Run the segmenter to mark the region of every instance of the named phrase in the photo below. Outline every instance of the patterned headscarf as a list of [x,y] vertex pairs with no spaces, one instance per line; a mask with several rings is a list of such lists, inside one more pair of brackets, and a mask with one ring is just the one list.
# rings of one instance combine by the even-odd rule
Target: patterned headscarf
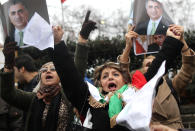
[[53,62],[49,62],[45,64],[40,68],[39,74],[39,78],[40,80],[38,84],[34,90],[33,91],[37,93],[38,100],[39,99],[43,99],[44,102],[47,103],[55,96],[57,95],[61,88],[61,84],[59,83],[56,85],[49,86],[45,86],[42,84],[41,77],[42,72],[41,71],[42,69],[49,65],[54,65]]

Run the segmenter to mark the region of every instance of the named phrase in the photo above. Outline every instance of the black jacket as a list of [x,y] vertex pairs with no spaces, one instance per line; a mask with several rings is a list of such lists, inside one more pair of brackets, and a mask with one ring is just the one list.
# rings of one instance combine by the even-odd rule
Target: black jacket
[[[159,23],[157,27],[154,35],[162,34],[166,35],[166,31],[167,31],[169,25],[172,24],[174,24],[168,21],[163,17],[162,18]],[[140,35],[147,35],[147,30],[149,22],[149,20],[145,20],[147,21],[142,21],[136,25],[135,29],[135,33],[136,32]]]
[[22,111],[14,107],[9,105],[0,97],[0,131],[23,131],[23,126],[24,126],[23,122]]

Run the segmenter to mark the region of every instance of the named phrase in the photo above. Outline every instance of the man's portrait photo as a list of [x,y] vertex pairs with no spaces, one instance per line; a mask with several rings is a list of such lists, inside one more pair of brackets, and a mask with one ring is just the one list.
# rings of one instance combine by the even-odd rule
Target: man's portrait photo
[[14,38],[18,45],[20,47],[24,45],[23,40],[23,34],[26,26],[27,26],[29,14],[27,9],[23,1],[19,0],[14,0],[16,1],[9,1],[9,3],[8,14],[11,22],[14,26],[15,27]]
[[[163,34],[165,35],[169,25],[173,23],[169,16],[166,13],[163,7],[163,5],[159,0],[141,0],[142,2],[143,3],[139,3],[139,5],[136,5],[135,3],[134,9],[139,8],[137,9],[143,8],[143,12],[141,12],[135,11],[134,17],[135,17],[136,20],[136,24],[135,31],[136,32],[140,35],[156,35]],[[136,18],[136,17],[140,17],[138,18]],[[142,1],[146,1],[144,2]],[[140,6],[142,7],[139,7]]]
[[9,36],[16,42],[18,47],[25,47],[25,43],[23,42],[23,38],[25,30],[26,27],[29,21],[35,12],[36,12],[40,15],[49,23],[49,17],[47,9],[46,0],[32,0],[34,1],[28,0],[10,0],[3,4],[4,17],[5,16],[7,26],[6,28],[8,29],[7,34]]

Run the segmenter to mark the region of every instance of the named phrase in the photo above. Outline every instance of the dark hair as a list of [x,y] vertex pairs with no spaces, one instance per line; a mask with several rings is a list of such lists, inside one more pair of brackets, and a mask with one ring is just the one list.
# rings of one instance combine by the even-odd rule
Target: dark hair
[[28,55],[22,55],[18,57],[15,59],[15,66],[19,69],[23,67],[29,72],[33,72],[37,71],[37,69],[35,65],[35,63],[33,59],[33,58]]
[[23,0],[9,0],[8,5],[9,3],[8,8],[9,6],[8,10],[8,14],[9,12],[10,6],[14,5],[19,4],[23,5],[26,10],[27,8],[27,7]]
[[93,76],[94,80],[94,85],[97,86],[101,86],[100,84],[100,80],[102,73],[102,71],[106,68],[113,68],[117,70],[121,73],[126,84],[130,82],[130,76],[128,72],[124,71],[122,71],[122,69],[120,67],[119,63],[109,62],[107,62],[102,65],[96,67],[94,73],[94,78]]
[[148,1],[152,1],[158,3],[158,4],[162,10],[163,8],[162,3],[157,0],[146,0],[145,6],[147,10],[148,2]]

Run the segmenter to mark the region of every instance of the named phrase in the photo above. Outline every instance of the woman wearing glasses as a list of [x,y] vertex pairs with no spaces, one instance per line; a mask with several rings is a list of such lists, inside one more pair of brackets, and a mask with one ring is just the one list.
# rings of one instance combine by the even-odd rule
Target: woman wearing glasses
[[[55,69],[53,62],[48,62],[42,66],[39,72],[40,80],[34,91],[35,92],[27,92],[14,88],[13,66],[14,65],[8,62],[5,62],[4,72],[5,76],[1,78],[1,86],[2,86],[1,90],[3,95],[3,99],[12,105],[21,109],[27,113],[27,117],[25,123],[25,131],[63,131],[68,130],[70,124],[73,120],[73,109],[62,90],[59,77]],[[10,61],[14,59],[14,55],[9,54],[14,53],[15,47],[15,42],[10,42],[8,39],[5,43],[4,54],[7,60],[8,57]],[[63,30],[57,30],[57,32],[55,28],[54,35],[55,39],[55,43],[64,43],[60,41],[63,34]]]

